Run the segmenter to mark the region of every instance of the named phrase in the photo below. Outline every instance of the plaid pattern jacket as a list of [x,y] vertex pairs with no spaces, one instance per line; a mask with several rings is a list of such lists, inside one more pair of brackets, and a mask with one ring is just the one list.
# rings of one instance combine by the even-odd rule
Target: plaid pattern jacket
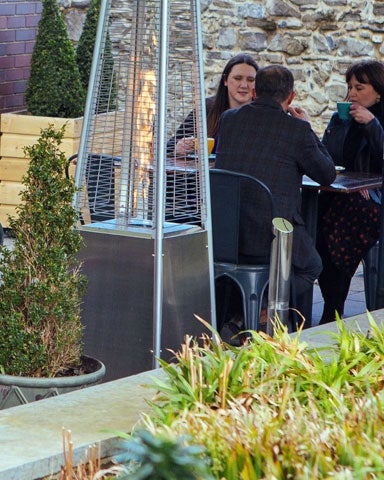
[[[267,98],[257,98],[255,101],[240,108],[228,110],[222,114],[219,125],[215,167],[249,174],[259,179],[269,187],[274,197],[277,216],[285,218],[294,225],[292,264],[304,269],[309,259],[314,253],[313,241],[306,230],[301,214],[301,186],[303,173],[307,175],[320,184],[329,185],[334,181],[336,175],[333,161],[326,149],[314,132],[308,122],[295,118],[285,112],[279,103]],[[245,255],[262,256],[270,253],[270,223],[265,216],[266,212],[262,205],[256,206],[256,197],[245,188],[241,202],[240,252]],[[255,235],[255,225],[259,241],[256,248]]]

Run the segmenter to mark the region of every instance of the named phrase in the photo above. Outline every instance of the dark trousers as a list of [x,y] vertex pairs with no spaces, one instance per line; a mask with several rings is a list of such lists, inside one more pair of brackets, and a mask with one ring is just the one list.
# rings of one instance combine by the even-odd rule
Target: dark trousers
[[344,307],[348,294],[352,278],[354,273],[352,275],[344,270],[337,268],[331,260],[331,258],[324,244],[319,242],[318,247],[323,260],[323,269],[318,279],[320,288],[324,301],[324,307],[322,316],[319,323],[322,324],[328,323],[336,320],[336,311],[340,318],[344,313]]

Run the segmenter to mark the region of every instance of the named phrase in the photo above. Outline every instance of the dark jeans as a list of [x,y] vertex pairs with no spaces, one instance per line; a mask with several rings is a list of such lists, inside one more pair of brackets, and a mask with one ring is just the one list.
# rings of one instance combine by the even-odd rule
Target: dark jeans
[[324,301],[323,313],[321,318],[319,324],[325,324],[336,320],[336,312],[341,317],[344,312],[344,306],[348,295],[351,282],[353,275],[342,269],[336,267],[332,261],[327,249],[323,243],[319,241],[318,247],[323,259],[323,269],[319,277],[319,285]]

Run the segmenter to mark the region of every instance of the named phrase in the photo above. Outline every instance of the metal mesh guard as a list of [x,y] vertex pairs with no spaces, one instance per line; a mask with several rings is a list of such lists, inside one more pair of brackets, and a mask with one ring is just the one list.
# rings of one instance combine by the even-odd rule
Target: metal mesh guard
[[[187,2],[170,1],[170,32],[178,33],[169,37],[168,67],[165,80],[167,86],[165,118],[166,131],[165,138],[161,138],[159,110],[160,60],[159,46],[160,26],[160,1],[137,1],[125,13],[124,22],[130,26],[121,37],[120,54],[112,59],[106,55],[99,55],[92,97],[92,109],[85,141],[85,153],[79,160],[81,190],[76,201],[85,225],[107,222],[121,228],[154,229],[159,182],[158,163],[160,147],[166,157],[164,172],[164,225],[175,224],[202,225],[205,216],[202,192],[205,184],[202,162],[195,153],[184,155],[177,154],[176,144],[181,138],[192,137],[203,138],[204,95],[200,90],[198,78],[201,73],[196,68],[198,58],[202,53],[196,50],[193,34],[196,28],[193,10]],[[107,35],[108,17],[104,23],[104,36]]]

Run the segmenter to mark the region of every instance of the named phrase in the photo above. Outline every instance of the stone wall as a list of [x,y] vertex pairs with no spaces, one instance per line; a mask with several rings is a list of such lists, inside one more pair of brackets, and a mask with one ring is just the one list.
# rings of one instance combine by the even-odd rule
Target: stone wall
[[[215,91],[222,68],[231,56],[241,51],[252,54],[261,66],[272,64],[286,65],[293,71],[296,83],[296,103],[306,108],[311,117],[314,128],[320,135],[334,108],[335,102],[346,95],[346,87],[343,75],[348,65],[357,60],[369,58],[381,59],[384,49],[383,43],[384,29],[384,1],[350,0],[267,0],[258,2],[251,0],[201,0],[205,71],[207,94],[211,94]],[[71,38],[76,43],[79,37],[89,0],[58,0],[63,9]],[[129,13],[132,0],[112,0],[110,33],[116,53],[119,48],[119,39],[123,31],[129,27]]]
[[207,85],[212,86],[213,76],[220,60],[228,57],[235,50],[242,50],[253,53],[260,65],[281,64],[288,66],[294,73],[296,85],[296,103],[306,108],[311,118],[314,129],[321,135],[334,108],[335,102],[345,96],[347,91],[344,76],[345,70],[350,63],[361,59],[372,58],[381,59],[384,51],[383,41],[384,1],[334,0],[267,0],[263,2],[213,0],[206,3],[203,10],[204,42],[206,71],[208,79]]
[[[293,71],[296,84],[296,103],[306,108],[312,120],[313,128],[321,135],[337,101],[343,98],[347,92],[344,76],[345,70],[350,63],[361,59],[372,58],[381,59],[384,49],[383,43],[384,29],[384,1],[338,0],[266,0],[258,2],[251,0],[202,0],[201,4],[205,71],[207,94],[211,94],[215,91],[221,71],[226,62],[233,54],[243,51],[252,54],[261,66],[272,64],[286,65]],[[126,14],[129,10],[129,2],[125,0],[113,0],[111,14],[111,35],[116,49],[118,45],[119,34],[128,27]],[[72,9],[77,2],[73,0],[62,0],[68,7],[68,24],[71,25]]]

